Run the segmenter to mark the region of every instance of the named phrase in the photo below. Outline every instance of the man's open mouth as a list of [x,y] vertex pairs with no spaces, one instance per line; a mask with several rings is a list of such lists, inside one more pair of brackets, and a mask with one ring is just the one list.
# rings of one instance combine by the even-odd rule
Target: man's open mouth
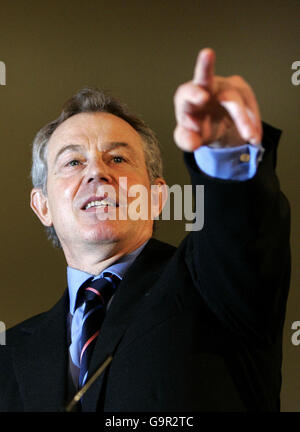
[[93,197],[91,198],[85,202],[81,209],[86,211],[90,209],[102,208],[109,207],[119,207],[118,203],[117,203],[108,197]]

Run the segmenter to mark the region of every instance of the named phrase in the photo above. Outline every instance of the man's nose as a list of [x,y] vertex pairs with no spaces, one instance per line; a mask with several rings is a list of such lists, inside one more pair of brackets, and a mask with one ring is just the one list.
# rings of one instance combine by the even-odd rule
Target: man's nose
[[97,157],[99,158],[96,158],[90,163],[89,168],[87,174],[87,183],[90,183],[94,181],[99,182],[104,182],[109,184],[112,183],[112,177],[110,168],[109,168],[101,158],[102,157]]

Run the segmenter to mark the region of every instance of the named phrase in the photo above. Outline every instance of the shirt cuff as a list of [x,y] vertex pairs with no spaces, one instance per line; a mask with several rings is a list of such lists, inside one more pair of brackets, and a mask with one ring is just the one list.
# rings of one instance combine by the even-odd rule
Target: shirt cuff
[[247,144],[241,146],[235,147],[218,148],[213,145],[207,146],[202,146],[195,150],[194,153],[195,160],[200,170],[209,176],[221,179],[236,180],[244,181],[253,177],[256,173],[259,162],[262,160],[264,149],[261,144],[257,145]]

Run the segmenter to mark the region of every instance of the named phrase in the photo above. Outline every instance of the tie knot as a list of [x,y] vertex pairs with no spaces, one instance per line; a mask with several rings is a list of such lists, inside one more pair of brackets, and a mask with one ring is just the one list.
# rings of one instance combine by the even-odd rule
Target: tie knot
[[117,287],[117,285],[120,280],[118,277],[110,273],[106,273],[103,276],[93,281],[89,280],[85,282],[83,286],[81,287],[82,297],[85,302],[98,302],[106,306],[114,293]]

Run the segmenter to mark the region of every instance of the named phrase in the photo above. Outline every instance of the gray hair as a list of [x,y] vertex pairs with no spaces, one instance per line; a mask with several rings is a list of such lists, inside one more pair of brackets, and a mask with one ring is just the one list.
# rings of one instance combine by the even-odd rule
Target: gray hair
[[[96,88],[83,88],[70,98],[64,105],[61,113],[58,118],[52,121],[39,130],[34,139],[32,151],[32,162],[31,175],[33,187],[41,189],[44,195],[47,196],[47,147],[49,140],[56,128],[66,120],[72,116],[81,113],[106,112],[117,116],[121,118],[131,125],[141,136],[144,149],[145,160],[148,173],[151,184],[157,178],[163,176],[162,158],[157,137],[153,131],[147,126],[145,122],[133,114],[129,112],[127,106],[104,91]],[[52,240],[54,246],[61,247],[58,237],[53,226],[46,228],[49,240]]]

